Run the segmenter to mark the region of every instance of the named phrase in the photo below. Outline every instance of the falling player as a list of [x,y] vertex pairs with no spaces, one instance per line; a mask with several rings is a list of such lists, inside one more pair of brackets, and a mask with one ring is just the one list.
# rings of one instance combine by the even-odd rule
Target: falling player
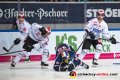
[[[56,55],[55,60],[54,67],[53,67],[55,71],[67,71],[65,70],[72,71],[74,69],[75,69],[76,66],[82,66],[87,69],[89,69],[89,66],[86,64],[80,61],[82,60],[79,60],[77,54],[75,54],[75,52],[71,46],[67,44],[63,43],[62,44],[58,44],[55,49],[56,49],[55,52],[56,50]],[[70,63],[68,67],[65,67],[69,61],[70,61]],[[69,60],[73,57],[74,57],[71,61]]]
[[80,52],[79,59],[82,60],[83,60],[84,56],[89,52],[91,44],[92,45],[93,45],[96,50],[95,54],[93,58],[93,63],[92,61],[93,66],[97,66],[98,65],[97,61],[99,58],[100,54],[102,51],[102,44],[100,40],[99,39],[101,34],[103,34],[104,38],[111,41],[112,44],[116,44],[116,39],[112,37],[110,37],[110,35],[108,33],[108,27],[107,23],[103,20],[104,14],[104,12],[102,11],[100,11],[96,14],[98,14],[97,17],[98,18],[94,18],[89,21],[88,22],[85,26],[84,30],[85,28],[85,36],[88,34],[87,38],[84,43],[82,49],[81,54]]
[[[38,23],[33,23],[32,26],[31,32],[30,32],[28,37],[27,38],[25,43],[23,47],[26,51],[20,52],[16,57],[11,64],[11,68],[14,68],[15,66],[24,55],[25,53],[30,52],[31,52],[32,49],[34,49],[41,53],[42,51],[41,69],[42,68],[47,68],[48,66],[47,62],[46,64],[48,53],[49,53],[48,44],[49,38],[51,31],[52,30],[48,27],[43,28],[45,27],[42,26],[37,24]],[[24,38],[26,36],[23,35],[22,37]]]
[[[20,43],[20,41],[24,41],[23,44],[24,44],[26,37],[28,36],[31,29],[31,25],[25,20],[25,17],[23,13],[20,13],[18,16],[18,20],[16,20],[16,22],[19,32],[20,30],[21,36],[14,41],[15,46],[16,45]],[[26,56],[25,62],[29,61],[30,63],[30,57],[29,52],[24,53]],[[23,38],[23,36],[24,36],[24,37]]]

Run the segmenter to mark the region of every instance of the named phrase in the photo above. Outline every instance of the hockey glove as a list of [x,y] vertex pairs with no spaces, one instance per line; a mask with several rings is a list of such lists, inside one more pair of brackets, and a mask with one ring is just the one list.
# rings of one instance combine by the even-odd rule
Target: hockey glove
[[74,69],[74,65],[73,64],[69,64],[68,71],[72,71]]
[[112,37],[108,40],[110,40],[112,44],[116,44],[117,42],[115,38],[113,37]]
[[95,39],[95,37],[93,33],[91,32],[89,32],[89,34],[91,38],[91,39]]
[[14,42],[15,45],[19,44],[21,40],[17,38]]
[[93,33],[88,31],[86,28],[85,31],[88,32],[86,33],[90,35],[91,39],[95,39],[95,37]]
[[41,34],[41,35],[45,35],[47,33],[44,27],[43,27],[39,29],[42,33]]
[[65,67],[66,66],[61,66],[60,69],[60,71],[66,71],[68,69],[63,67]]
[[23,47],[27,52],[31,52],[31,51],[34,47],[31,45],[27,45],[25,48]]

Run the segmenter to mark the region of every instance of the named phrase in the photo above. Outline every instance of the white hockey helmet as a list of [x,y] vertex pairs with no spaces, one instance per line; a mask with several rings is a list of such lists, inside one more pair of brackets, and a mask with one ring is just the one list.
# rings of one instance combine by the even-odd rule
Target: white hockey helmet
[[18,18],[25,18],[25,15],[22,13],[21,12],[18,16]]
[[50,27],[45,27],[46,32],[49,34],[51,33],[51,31]]
[[104,15],[104,12],[102,11],[98,11],[98,15]]

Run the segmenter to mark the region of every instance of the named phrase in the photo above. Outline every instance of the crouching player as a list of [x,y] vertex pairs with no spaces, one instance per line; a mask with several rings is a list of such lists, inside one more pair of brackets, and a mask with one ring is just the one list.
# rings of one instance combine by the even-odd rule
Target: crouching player
[[[89,69],[89,66],[88,65],[84,63],[79,60],[77,54],[75,54],[75,52],[71,46],[67,44],[63,43],[62,44],[58,44],[55,49],[56,49],[56,53],[55,62],[53,67],[55,71],[68,71],[66,70],[71,71],[74,69],[75,69],[76,66],[82,66],[87,69]],[[69,60],[70,62],[68,66],[69,67],[64,67],[68,64]],[[70,61],[70,60],[73,56],[73,59]]]

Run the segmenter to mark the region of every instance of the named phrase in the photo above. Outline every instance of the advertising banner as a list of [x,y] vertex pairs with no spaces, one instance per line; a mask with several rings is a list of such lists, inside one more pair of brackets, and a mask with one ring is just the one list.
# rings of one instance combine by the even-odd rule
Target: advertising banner
[[[54,56],[50,58],[52,59],[50,60],[54,60],[55,54],[55,48],[58,43],[66,43],[70,45],[75,49],[73,50],[77,50],[78,46],[80,45],[84,38],[84,32],[83,30],[81,31],[52,31],[51,36],[50,34],[50,39],[48,40],[50,40],[48,44],[49,46],[49,53],[52,55]],[[100,59],[107,59],[111,58],[109,59],[113,58],[111,59],[116,58],[120,58],[120,51],[119,47],[120,49],[120,44],[111,44],[111,42],[105,40],[101,40],[101,41],[103,44],[102,51]],[[20,36],[20,33],[18,32],[0,32],[0,38],[1,36],[0,43],[0,54],[6,53],[3,49],[3,47],[6,47],[8,49],[10,48],[14,41],[14,40]],[[113,31],[109,31],[110,36],[112,37],[112,36],[116,38],[117,41],[120,41],[119,36],[120,30],[111,30]],[[94,47],[92,45],[89,52],[84,59],[89,59],[93,58],[95,51]],[[15,51],[22,50],[22,46],[23,42],[22,41],[19,45],[15,45],[10,51],[10,52]],[[33,56],[38,55],[41,56],[42,52],[41,50],[41,53],[40,53],[34,50],[31,50],[33,51],[29,54]],[[78,55],[81,51],[82,46],[81,46],[77,53]],[[18,54],[16,53],[7,55],[8,56],[13,56]],[[105,38],[102,36],[101,34],[101,38]],[[35,56],[37,57],[39,56]],[[39,59],[40,61],[40,58]]]
[[[25,16],[27,21],[31,24],[35,22],[41,24],[55,24],[72,23],[84,23],[84,3],[20,3],[20,12],[24,13]],[[101,10],[105,13],[104,20],[108,23],[120,23],[120,19],[119,21],[120,15],[120,3],[87,3],[87,12],[86,10],[87,16],[87,20],[89,20],[93,18],[97,17],[97,13],[100,9]],[[18,3],[0,3],[0,24],[14,24],[17,16],[18,16]]]

